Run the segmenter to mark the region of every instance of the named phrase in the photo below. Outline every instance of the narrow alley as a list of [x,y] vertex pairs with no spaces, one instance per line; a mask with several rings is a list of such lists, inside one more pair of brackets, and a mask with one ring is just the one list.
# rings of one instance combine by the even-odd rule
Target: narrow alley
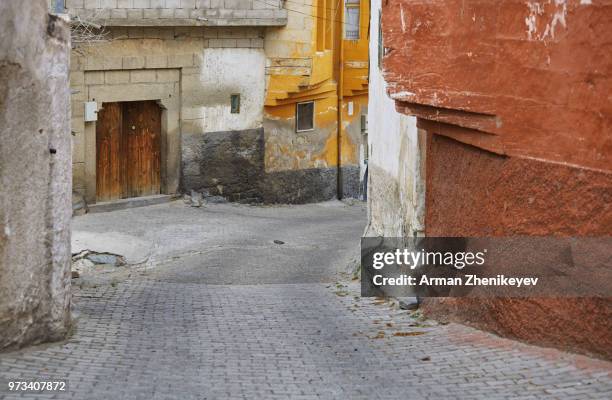
[[363,205],[335,201],[302,206],[256,206],[211,204],[199,209],[177,202],[73,218],[73,245],[83,246],[95,235],[99,246],[121,251],[122,241],[136,245],[127,259],[140,264],[84,273],[73,281],[73,313],[78,324],[72,336],[64,342],[40,345],[0,356],[0,376],[7,378],[67,378],[68,393],[0,393],[0,398],[147,399],[316,399],[440,399],[444,398],[503,399],[609,399],[611,394],[610,363],[555,350],[529,346],[457,324],[442,324],[423,318],[419,312],[401,310],[394,301],[359,297],[359,284],[351,276],[359,251],[358,243],[366,220]]
[[612,0],[0,0],[0,400],[276,400],[457,400],[612,399],[612,43]]

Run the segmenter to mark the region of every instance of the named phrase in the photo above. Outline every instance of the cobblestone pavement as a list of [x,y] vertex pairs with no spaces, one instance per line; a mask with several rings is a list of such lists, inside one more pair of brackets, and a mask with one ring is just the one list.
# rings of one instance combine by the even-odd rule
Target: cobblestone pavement
[[147,399],[531,399],[612,399],[612,364],[584,357],[518,343],[455,324],[441,325],[422,319],[419,314],[401,310],[392,302],[359,297],[357,283],[319,282],[237,285],[213,284],[193,278],[196,270],[184,262],[142,270],[121,281],[75,289],[75,309],[79,316],[75,334],[67,341],[0,355],[0,375],[3,379],[64,378],[69,380],[69,392],[62,394],[11,394],[0,390],[0,398]]

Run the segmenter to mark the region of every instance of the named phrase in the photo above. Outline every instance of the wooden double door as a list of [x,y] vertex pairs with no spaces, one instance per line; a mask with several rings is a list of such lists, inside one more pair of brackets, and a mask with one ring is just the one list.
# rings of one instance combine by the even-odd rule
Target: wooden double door
[[96,196],[98,201],[105,201],[124,198],[160,194],[161,148],[161,109],[155,101],[135,101],[133,102],[117,102],[103,103],[102,109],[98,113],[98,120],[96,124]]

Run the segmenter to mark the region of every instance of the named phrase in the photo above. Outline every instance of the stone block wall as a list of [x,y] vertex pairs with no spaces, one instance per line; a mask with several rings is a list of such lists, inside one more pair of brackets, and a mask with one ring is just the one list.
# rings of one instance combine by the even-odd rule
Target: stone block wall
[[[95,202],[96,171],[95,122],[84,122],[84,101],[96,101],[100,109],[104,102],[119,101],[157,100],[162,109],[162,193],[178,193],[182,172],[186,182],[202,182],[200,165],[192,163],[191,154],[206,141],[205,135],[231,131],[247,131],[261,128],[264,91],[264,70],[263,33],[261,28],[251,27],[204,28],[200,27],[112,27],[110,31],[112,41],[87,48],[80,52],[73,52],[71,78],[74,140],[73,153],[74,188],[85,195],[88,202]],[[241,94],[241,109],[239,114],[230,114],[230,94]],[[208,170],[208,179],[218,179],[217,185],[224,194],[231,195],[234,191],[221,177],[211,176]],[[205,185],[188,185],[183,187],[185,191],[205,189]],[[247,70],[243,69],[245,64],[251,67]]]
[[101,21],[107,26],[244,26],[281,26],[286,24],[288,11],[283,8],[280,0],[66,0],[66,12],[86,20]]
[[[361,125],[360,115],[367,112],[367,94],[361,86],[348,88],[347,99],[342,105],[344,134],[337,135],[338,100],[337,85],[332,81],[333,60],[328,50],[316,70],[312,88],[303,92],[304,100],[316,100],[316,130],[295,133],[295,99],[283,104],[270,114],[266,95],[276,90],[273,77],[278,73],[285,82],[286,63],[291,63],[292,85],[301,93],[299,80],[313,72],[309,61],[314,49],[312,4],[303,3],[304,14],[296,12],[287,15],[277,0],[143,1],[117,1],[106,2],[75,2],[68,4],[71,15],[86,10],[88,19],[100,12],[107,14],[102,21],[110,32],[111,41],[73,53],[73,107],[79,111],[73,120],[75,135],[75,189],[85,193],[89,202],[95,201],[95,123],[83,123],[83,102],[96,100],[99,108],[105,101],[158,100],[162,109],[162,193],[202,191],[236,200],[275,202],[305,202],[331,199],[339,193],[338,177],[342,178],[341,190],[349,196],[359,197]],[[230,113],[231,94],[240,94],[240,113]],[[162,82],[160,76],[174,69],[179,81]],[[255,173],[236,173],[232,165],[251,165]],[[339,150],[342,158],[342,170],[338,168]],[[235,19],[223,10],[234,10]],[[255,156],[252,150],[256,148],[263,154]],[[305,68],[292,68],[296,61]],[[278,24],[284,28],[264,28]],[[249,15],[262,19],[254,22]]]
[[[266,54],[264,50],[264,30],[256,27],[111,27],[110,42],[73,52],[71,77],[74,139],[73,153],[74,189],[85,195],[88,202],[95,202],[96,173],[95,122],[84,122],[84,101],[96,101],[100,109],[106,101],[158,100],[162,109],[162,193],[189,193],[193,190],[223,196],[232,201],[300,203],[334,198],[337,193],[337,152],[335,122],[322,121],[316,131],[296,133],[293,118],[283,121],[276,121],[264,117]],[[293,165],[294,159],[283,150],[292,147],[294,153],[310,154],[302,164]],[[335,118],[335,97],[321,101],[320,106]],[[240,112],[235,114],[230,111],[230,94],[240,94]],[[358,182],[358,169],[350,166],[344,173],[353,182]],[[355,184],[347,185],[346,192],[358,196],[359,188]],[[295,112],[295,104],[289,106],[291,115]],[[274,167],[288,165],[290,169]]]
[[70,130],[70,99],[68,83],[69,55],[69,31],[66,23],[48,14],[48,3],[44,0],[23,1],[0,1],[0,181],[2,188],[0,192],[0,349],[20,347],[24,345],[63,339],[70,329],[70,219],[71,215]]
[[182,171],[183,175],[182,182],[183,190],[188,193],[192,190],[213,195],[221,195],[230,201],[256,203],[264,201],[263,195],[265,174],[263,162],[264,154],[264,135],[263,128],[245,130],[212,132],[204,135],[192,134],[183,135],[182,145],[183,151],[182,163],[183,167]]

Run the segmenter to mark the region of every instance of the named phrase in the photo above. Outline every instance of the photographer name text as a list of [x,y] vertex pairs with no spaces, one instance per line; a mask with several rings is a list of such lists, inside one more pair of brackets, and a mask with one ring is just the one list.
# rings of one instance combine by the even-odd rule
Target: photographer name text
[[476,275],[466,275],[462,277],[428,277],[426,274],[419,277],[408,275],[402,275],[395,277],[385,277],[381,275],[374,275],[372,280],[375,285],[380,286],[513,286],[517,287],[530,286],[536,286],[539,278],[531,277],[507,277],[503,275],[498,275],[494,277],[479,277]]

